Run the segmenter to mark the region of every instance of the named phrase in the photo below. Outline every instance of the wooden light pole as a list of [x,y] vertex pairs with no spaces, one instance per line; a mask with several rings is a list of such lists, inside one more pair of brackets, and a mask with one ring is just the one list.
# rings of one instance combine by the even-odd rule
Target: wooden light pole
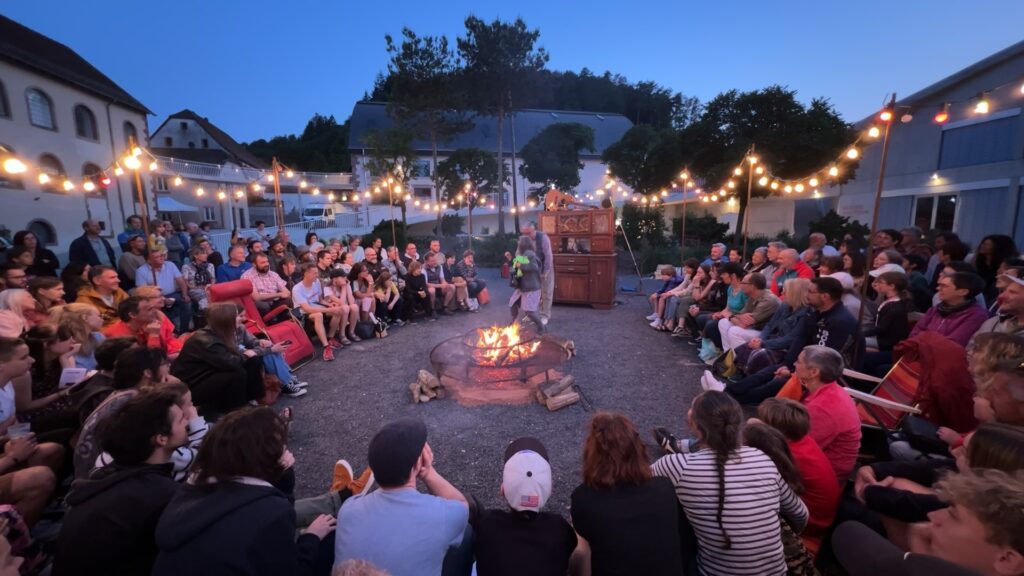
[[688,169],[684,169],[682,176],[683,183],[682,202],[681,227],[681,244],[680,248],[681,266],[686,262],[685,252],[686,224],[687,208],[686,196],[689,179],[689,173]]
[[[870,268],[874,256],[873,239],[877,232],[878,226],[878,218],[884,185],[888,154],[890,145],[890,133],[895,117],[896,94],[893,93],[890,100],[885,109],[891,112],[889,120],[884,122],[883,144],[876,192],[874,200],[870,234],[868,241],[866,256],[867,268]],[[861,286],[861,295],[858,316],[858,327],[862,321],[864,312],[864,304],[867,297],[870,276],[866,271],[864,280]]]
[[[140,175],[141,165],[132,170],[137,194],[137,200],[139,204],[143,226],[144,233],[147,239],[147,246],[149,241],[149,219],[148,210]],[[135,140],[134,136],[129,136],[129,154],[134,156],[134,151],[137,146]]]
[[745,158],[748,164],[748,179],[747,194],[743,220],[742,224],[743,228],[742,260],[746,262],[747,249],[749,214],[751,209],[750,202],[751,204],[754,168],[757,158],[754,156],[755,146],[752,144]]
[[275,155],[272,159],[272,180],[274,192],[275,204],[275,215],[278,221],[278,228],[279,234],[284,228],[285,224],[283,203],[281,195],[279,179],[280,165]]

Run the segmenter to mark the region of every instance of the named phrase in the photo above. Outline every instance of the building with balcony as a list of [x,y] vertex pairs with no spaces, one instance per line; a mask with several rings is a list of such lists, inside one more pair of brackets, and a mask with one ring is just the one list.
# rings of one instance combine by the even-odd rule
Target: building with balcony
[[[64,262],[69,243],[82,233],[81,223],[88,218],[97,220],[109,239],[122,230],[127,216],[138,212],[134,174],[129,171],[119,178],[109,171],[110,185],[100,185],[103,171],[129,150],[129,140],[144,144],[147,140],[147,115],[152,113],[139,101],[70,48],[0,15],[0,143],[26,162],[49,175],[49,181],[42,184],[35,176],[0,174],[0,201],[4,207],[0,223],[10,231],[29,229]],[[74,190],[65,191],[61,184],[65,179],[79,184]],[[86,193],[80,185],[87,179],[93,182],[94,191]],[[147,183],[142,179],[143,194],[150,194]]]

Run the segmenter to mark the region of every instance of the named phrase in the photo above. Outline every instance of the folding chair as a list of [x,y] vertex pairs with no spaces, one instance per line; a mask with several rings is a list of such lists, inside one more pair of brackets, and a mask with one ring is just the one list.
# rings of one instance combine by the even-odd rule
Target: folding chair
[[[260,314],[251,295],[253,288],[250,280],[238,280],[211,285],[209,290],[210,302],[233,302],[241,306],[248,316],[247,330],[253,334],[263,333],[274,343],[290,340],[291,344],[284,352],[284,359],[294,371],[313,358],[315,350],[303,327],[291,314],[286,305],[281,305],[264,315]],[[273,324],[267,323],[279,315],[287,318],[283,321]]]
[[[907,414],[921,414],[920,409],[915,405],[920,381],[919,371],[912,363],[900,359],[883,378],[879,378],[847,369],[843,370],[844,389],[856,403],[861,422],[863,428],[882,430],[888,436],[897,429]],[[876,384],[871,393],[866,393],[848,385],[847,380],[855,380]]]

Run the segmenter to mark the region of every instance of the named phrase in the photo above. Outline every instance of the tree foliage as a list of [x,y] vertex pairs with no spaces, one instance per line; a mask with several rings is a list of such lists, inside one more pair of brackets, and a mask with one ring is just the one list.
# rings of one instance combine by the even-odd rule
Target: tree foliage
[[614,175],[636,192],[644,194],[656,191],[669,185],[677,175],[682,163],[682,156],[679,146],[677,133],[671,129],[658,129],[645,125],[636,125],[629,129],[618,142],[606,148],[602,155],[602,161],[608,165]]
[[810,221],[808,225],[809,233],[819,232],[825,234],[828,242],[838,246],[843,241],[845,234],[850,234],[854,237],[867,237],[870,233],[870,227],[856,220],[852,220],[848,217],[841,216],[834,210],[830,210],[819,219]]
[[287,135],[274,137],[269,140],[260,139],[243,145],[254,155],[269,163],[274,155],[280,161],[299,170],[323,172],[351,172],[351,160],[348,148],[348,120],[340,126],[333,116],[314,115],[307,124],[301,135]]
[[[362,143],[368,154],[366,165],[367,170],[376,177],[384,179],[393,178],[396,184],[402,185],[399,193],[391,195],[391,203],[401,208],[402,222],[406,222],[406,203],[403,199],[403,194],[410,190],[408,183],[412,176],[411,163],[416,157],[412,142],[414,137],[412,132],[399,126],[395,126],[389,129],[369,131],[365,135]],[[374,199],[386,203],[388,196],[382,195]]]
[[650,206],[627,202],[622,205],[621,220],[621,225],[624,233],[635,250],[638,242],[640,245],[661,246],[668,244],[664,215],[664,206],[660,205]]
[[[722,241],[728,233],[730,225],[719,221],[717,217],[706,212],[702,215],[697,215],[689,211],[686,215],[686,237],[689,243],[696,239],[703,244],[708,244]],[[677,240],[681,239],[682,231],[682,218],[672,218],[672,237]]]
[[465,148],[455,150],[443,161],[438,164],[437,173],[441,200],[453,205],[457,195],[463,192],[466,182],[470,182],[475,190],[482,195],[489,195],[498,191],[495,181],[497,173],[496,161],[494,155],[486,151],[476,148]]
[[579,159],[579,153],[583,150],[594,151],[594,132],[592,128],[578,123],[556,123],[548,126],[535,135],[523,148],[521,152],[522,164],[519,168],[520,174],[530,181],[546,183],[537,193],[544,193],[549,183],[561,190],[572,191],[580,182],[579,174],[583,166]]

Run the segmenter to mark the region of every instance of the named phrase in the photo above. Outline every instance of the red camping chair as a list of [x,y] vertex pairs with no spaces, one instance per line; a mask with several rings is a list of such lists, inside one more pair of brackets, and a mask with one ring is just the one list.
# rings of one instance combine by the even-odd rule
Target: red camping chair
[[897,429],[907,414],[920,414],[921,410],[917,406],[920,383],[919,367],[915,363],[900,359],[882,379],[847,369],[843,371],[843,379],[877,384],[869,395],[847,385],[846,390],[856,403],[862,427],[881,429],[888,434]]
[[[254,288],[249,280],[238,280],[211,285],[209,291],[210,302],[233,302],[241,306],[249,319],[247,329],[252,334],[264,333],[274,343],[290,340],[292,344],[284,351],[284,358],[291,368],[296,369],[314,357],[314,347],[301,325],[294,318],[286,305],[281,305],[264,315],[260,314],[251,295]],[[287,320],[269,325],[267,321],[285,313]]]

